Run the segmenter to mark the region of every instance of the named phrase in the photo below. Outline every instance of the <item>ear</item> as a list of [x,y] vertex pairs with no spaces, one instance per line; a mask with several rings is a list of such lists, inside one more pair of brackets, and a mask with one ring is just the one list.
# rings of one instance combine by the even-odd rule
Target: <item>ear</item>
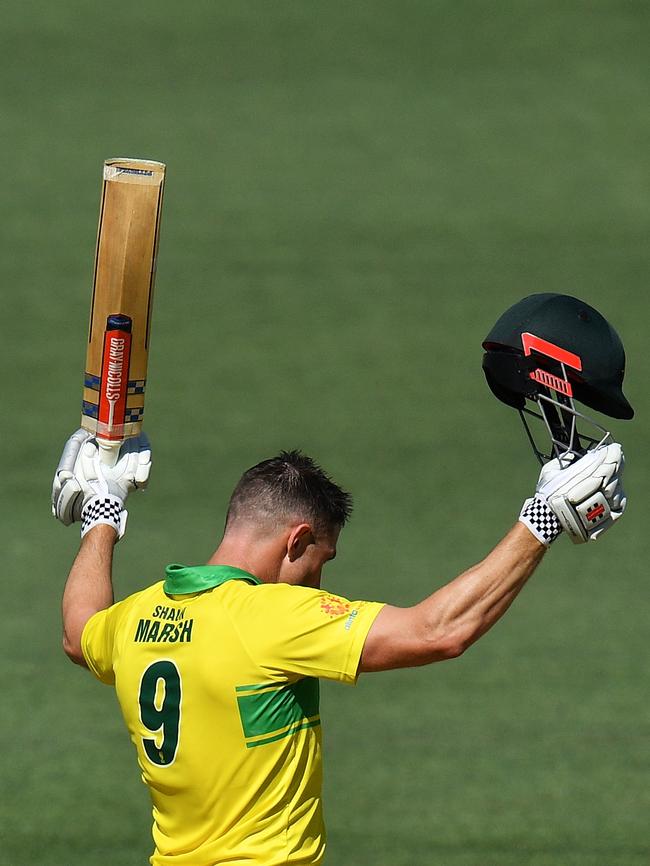
[[308,547],[315,542],[312,528],[309,524],[303,523],[292,528],[287,540],[287,556],[290,561],[293,562],[300,558],[305,552]]

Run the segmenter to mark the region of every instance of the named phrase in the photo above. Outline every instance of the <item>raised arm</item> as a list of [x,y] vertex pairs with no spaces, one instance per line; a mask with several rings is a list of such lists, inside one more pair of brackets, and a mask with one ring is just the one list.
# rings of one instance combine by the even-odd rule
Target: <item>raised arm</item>
[[81,637],[85,624],[93,614],[110,606],[113,602],[112,575],[113,546],[125,531],[127,515],[124,505],[130,491],[146,487],[151,466],[151,447],[144,433],[126,441],[122,446],[115,464],[109,467],[101,461],[98,443],[88,432],[79,429],[67,442],[55,474],[52,491],[52,512],[65,526],[80,520],[82,538],[81,545],[66,582],[63,600],[63,649],[75,663],[86,666],[81,647]]
[[413,607],[405,608],[386,606],[378,615],[367,637],[359,669],[366,672],[422,665],[459,656],[503,615],[538,565],[547,549],[524,525],[518,523],[482,562],[478,563]]
[[366,672],[421,665],[456,657],[482,636],[505,613],[543,557],[547,547],[563,529],[577,543],[594,540],[622,515],[626,502],[620,480],[624,460],[618,443],[596,449],[566,465],[553,460],[543,468],[534,497],[525,503],[518,522],[487,557],[413,607],[405,608],[387,606],[379,613],[367,637],[359,669]]
[[110,525],[97,525],[85,535],[66,582],[62,603],[63,625],[63,649],[72,661],[82,666],[86,666],[81,647],[81,637],[85,624],[93,614],[108,607],[113,603],[112,570],[113,549],[118,537],[116,532]]

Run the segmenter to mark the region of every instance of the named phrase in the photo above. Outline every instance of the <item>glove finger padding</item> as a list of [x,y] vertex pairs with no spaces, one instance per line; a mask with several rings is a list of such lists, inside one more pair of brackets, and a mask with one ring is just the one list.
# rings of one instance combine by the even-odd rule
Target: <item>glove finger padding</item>
[[600,446],[557,472],[547,473],[545,479],[541,476],[536,495],[544,499],[574,543],[582,543],[596,539],[622,515],[626,504],[620,481],[624,463],[621,446],[616,442],[606,446]]
[[75,465],[74,473],[87,493],[87,498],[96,495],[110,495],[125,501],[131,491],[146,486],[151,466],[151,449],[147,436],[141,435],[123,442],[115,465],[111,466],[102,461],[100,450],[95,440],[88,441],[82,449]]
[[109,487],[105,476],[99,448],[95,440],[87,441],[81,450],[74,468],[75,475],[83,486],[86,500],[96,495],[105,495],[109,493]]
[[[617,474],[604,489],[604,494],[613,512],[621,510],[621,503],[626,501],[625,495],[620,477],[621,476]],[[625,506],[623,505],[623,511]]]
[[80,428],[68,438],[64,446],[55,475],[62,471],[72,473],[80,449],[83,444],[92,438],[92,433],[82,428]]
[[80,520],[83,499],[82,488],[78,481],[74,476],[74,468],[80,452],[84,445],[93,435],[89,432],[80,428],[72,434],[66,442],[53,479],[51,499],[52,514],[65,525],[69,525],[74,522]]
[[111,491],[116,495],[120,495],[125,499],[132,490],[145,488],[148,482],[151,465],[151,447],[148,439],[144,433],[125,442],[122,447],[116,464],[112,467],[103,467],[103,473]]
[[135,472],[135,486],[139,489],[147,488],[152,463],[151,456],[151,448],[148,447],[139,452],[139,456],[138,465]]
[[69,476],[54,484],[52,496],[52,512],[55,517],[66,526],[80,520],[81,510],[83,499],[83,493],[77,480],[73,476]]
[[[560,469],[549,476],[548,471],[552,464],[560,464],[560,461],[552,461],[543,468],[537,488],[537,492],[547,498],[552,494],[565,492],[569,489],[573,491],[576,486],[583,482],[588,486],[596,479],[609,481],[616,474],[621,474],[624,466],[624,461],[621,446],[616,442],[593,449],[578,459],[574,459],[567,465],[560,465]],[[562,457],[562,464],[566,464],[567,457]]]
[[125,442],[120,451],[120,455],[116,464],[111,471],[110,476],[115,481],[124,485],[129,489],[145,489],[148,483],[151,466],[151,446],[147,436],[144,433]]

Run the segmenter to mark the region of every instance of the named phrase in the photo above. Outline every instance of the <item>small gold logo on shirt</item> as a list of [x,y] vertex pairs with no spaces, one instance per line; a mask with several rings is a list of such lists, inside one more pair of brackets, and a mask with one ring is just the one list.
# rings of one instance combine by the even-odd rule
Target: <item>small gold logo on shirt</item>
[[321,609],[323,612],[331,617],[337,617],[349,613],[350,609],[350,603],[334,595],[325,595],[321,600]]

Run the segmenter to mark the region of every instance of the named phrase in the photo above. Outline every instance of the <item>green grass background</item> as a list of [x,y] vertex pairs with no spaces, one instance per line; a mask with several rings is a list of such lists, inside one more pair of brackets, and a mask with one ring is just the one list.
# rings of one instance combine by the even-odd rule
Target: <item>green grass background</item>
[[118,597],[156,580],[167,561],[205,561],[216,544],[229,491],[244,468],[286,446],[310,451],[356,496],[356,512],[326,583],[345,595],[412,604],[484,554],[513,521],[538,474],[515,415],[489,396],[480,368],[482,338],[503,308],[531,291],[571,292],[601,309],[621,331],[628,351],[627,394],[638,411],[634,423],[615,423],[628,455],[629,512],[620,526],[595,547],[575,548],[562,538],[504,621],[460,660],[429,668],[367,677],[354,689],[325,687],[326,802],[332,866],[640,866],[649,862],[650,719],[648,707],[647,354],[650,205],[649,8],[636,0],[507,0],[382,0],[115,2],[9,0],[0,28],[1,76],[3,384],[2,443],[4,591],[1,665],[3,770],[1,862],[8,864],[137,866],[150,854],[148,803],[112,693],[72,667],[60,651],[59,599],[78,536],[49,517],[49,484],[62,445],[78,418],[102,159],[121,154],[167,161],[168,179],[159,263],[146,425],[157,448],[151,490],[131,504],[130,529],[116,556]]

